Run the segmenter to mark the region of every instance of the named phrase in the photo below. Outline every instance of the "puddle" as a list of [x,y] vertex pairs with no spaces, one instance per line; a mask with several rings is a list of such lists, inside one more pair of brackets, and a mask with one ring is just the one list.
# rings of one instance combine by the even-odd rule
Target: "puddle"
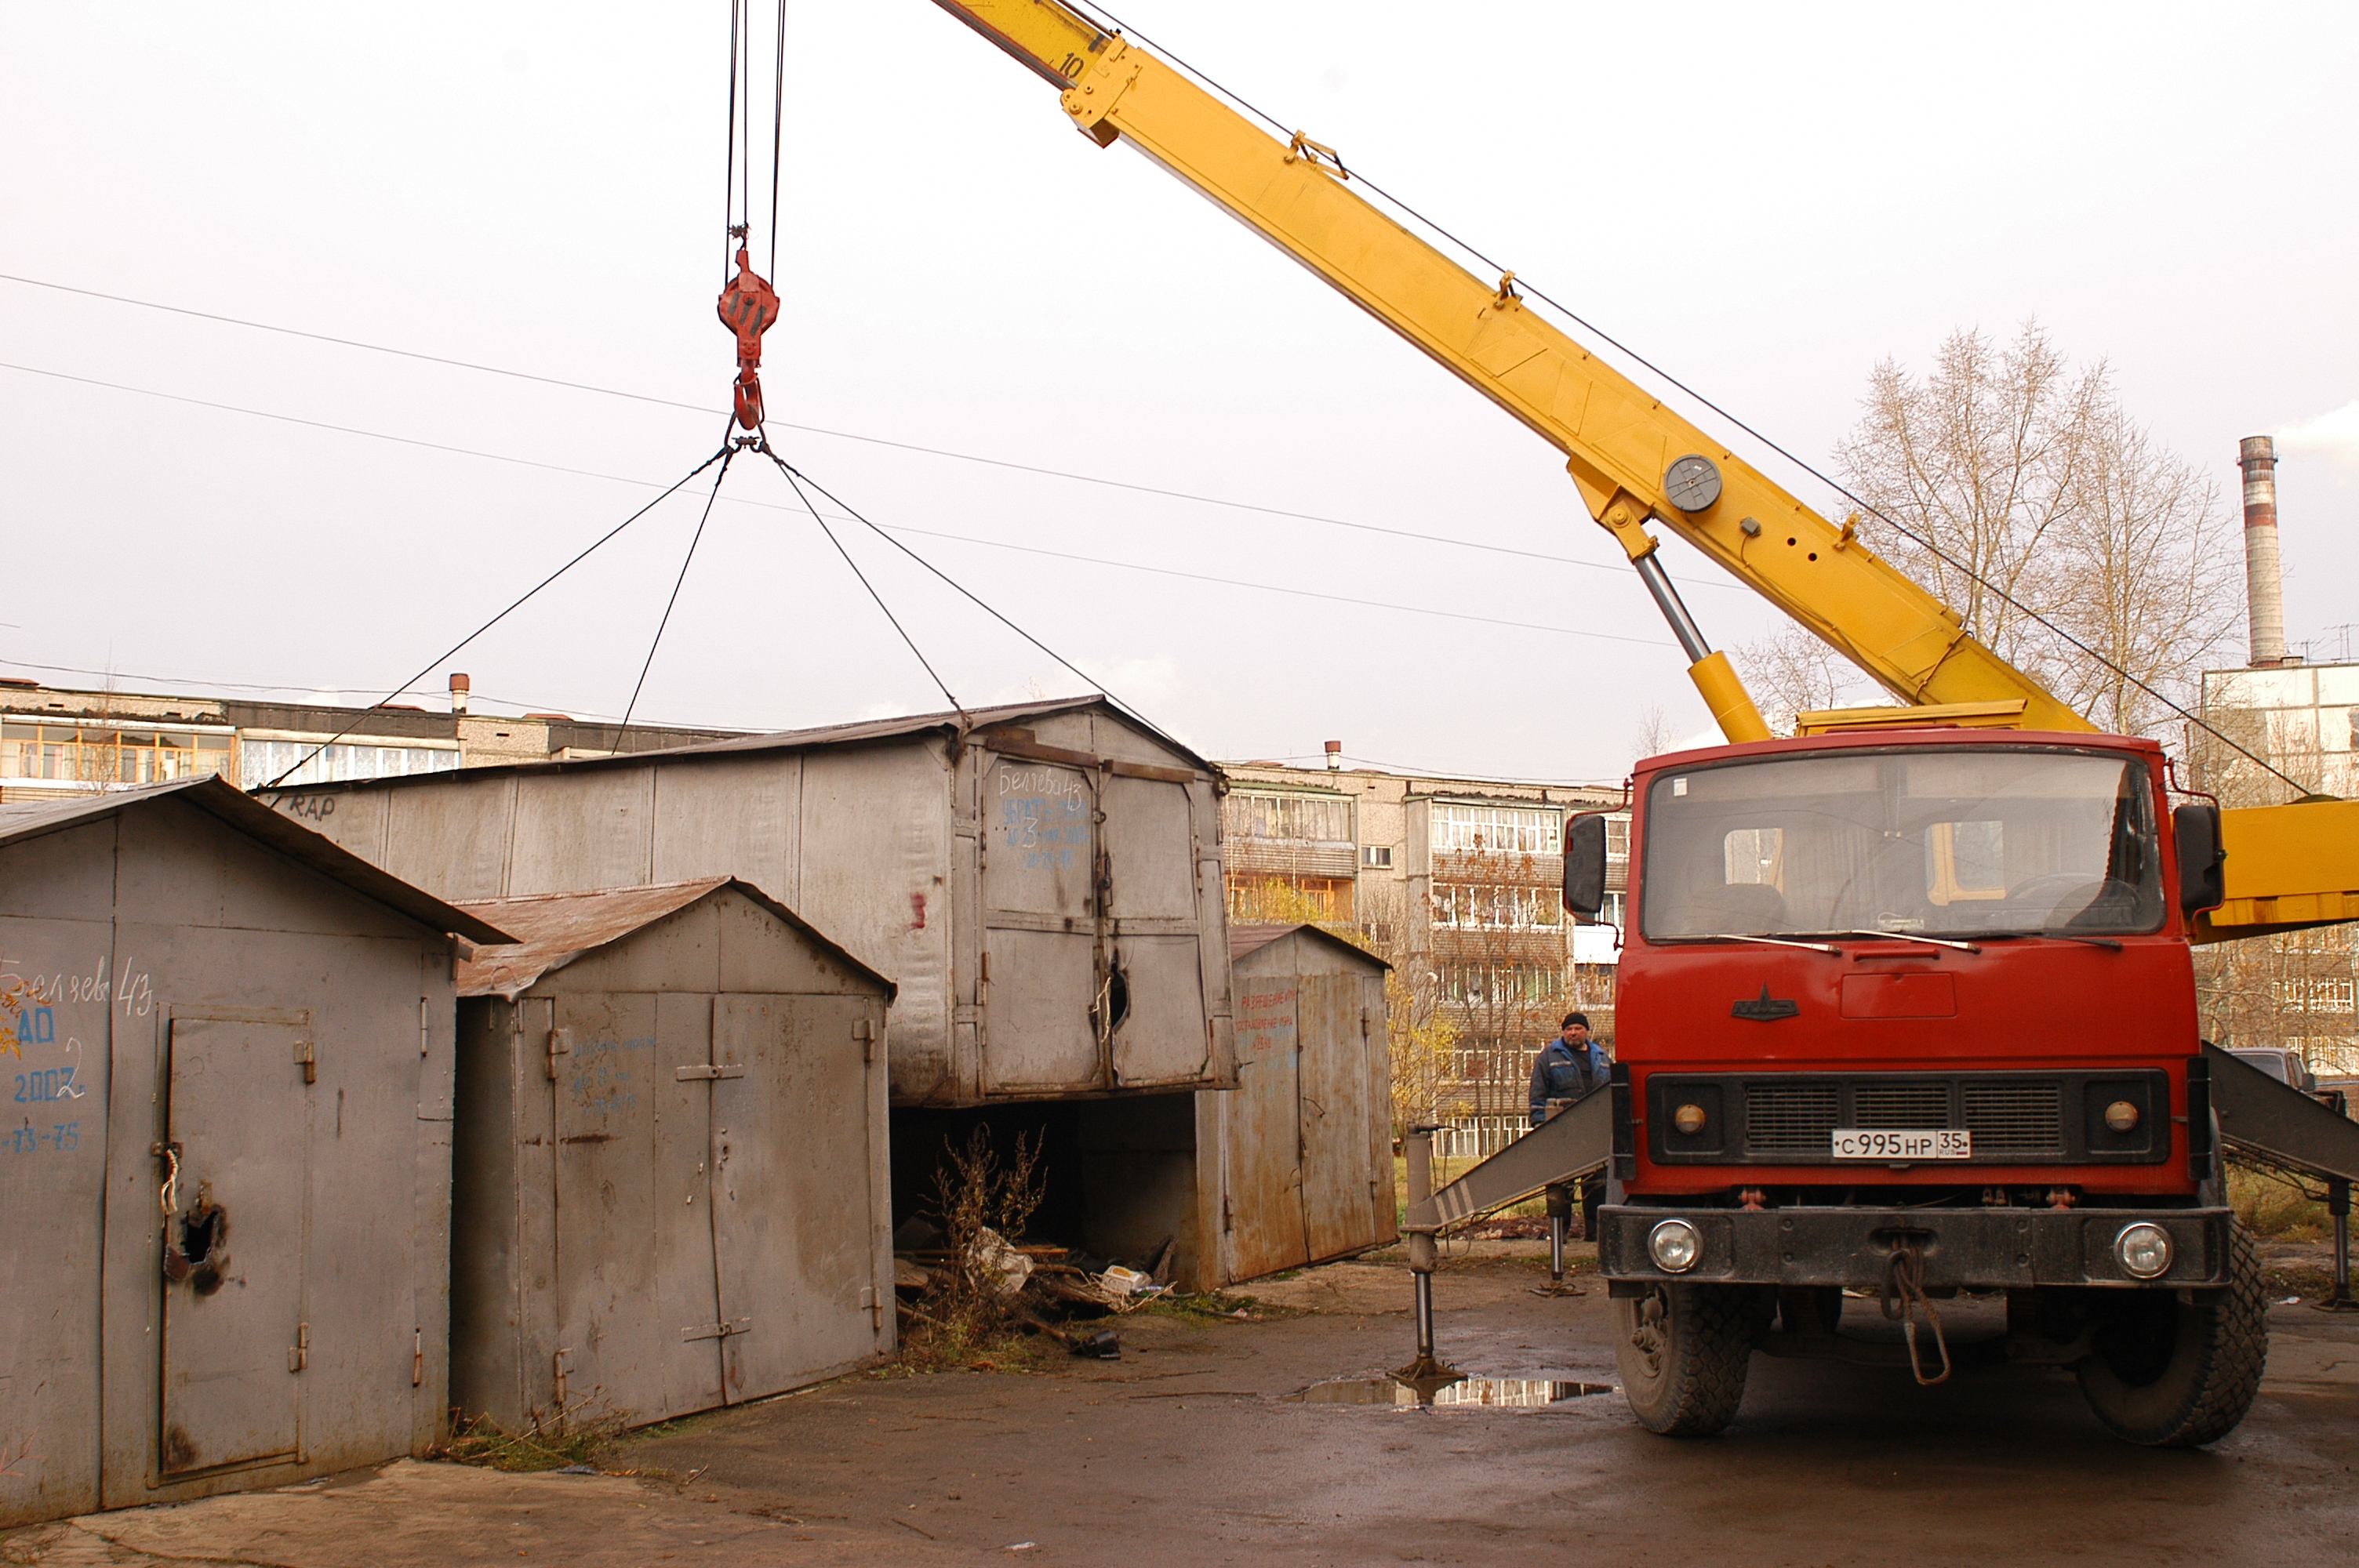
[[1413,1385],[1392,1377],[1321,1381],[1288,1398],[1296,1402],[1408,1408],[1538,1408],[1574,1399],[1618,1391],[1617,1386],[1535,1379],[1493,1378],[1464,1378],[1435,1385]]

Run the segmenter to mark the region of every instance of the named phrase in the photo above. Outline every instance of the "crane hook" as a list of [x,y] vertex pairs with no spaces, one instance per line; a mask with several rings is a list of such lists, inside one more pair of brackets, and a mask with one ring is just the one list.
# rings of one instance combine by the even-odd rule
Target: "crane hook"
[[780,301],[769,283],[751,271],[749,252],[742,243],[735,255],[738,274],[717,299],[719,320],[736,336],[738,373],[734,384],[734,417],[737,424],[749,431],[760,428],[765,416],[758,375],[762,335],[777,320]]

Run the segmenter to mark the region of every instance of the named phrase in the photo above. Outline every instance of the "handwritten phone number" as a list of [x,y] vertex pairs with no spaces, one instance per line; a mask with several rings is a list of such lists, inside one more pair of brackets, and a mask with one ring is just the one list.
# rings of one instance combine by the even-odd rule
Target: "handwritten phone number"
[[79,1122],[71,1122],[42,1130],[27,1124],[9,1130],[12,1152],[31,1153],[45,1149],[60,1152],[73,1151],[79,1145]]

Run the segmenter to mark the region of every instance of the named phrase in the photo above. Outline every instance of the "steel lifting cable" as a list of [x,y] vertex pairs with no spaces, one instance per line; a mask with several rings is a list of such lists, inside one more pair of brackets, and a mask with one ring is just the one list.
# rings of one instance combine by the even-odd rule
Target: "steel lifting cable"
[[[1757,428],[1538,287],[1520,273],[1514,275],[1518,292],[1545,303],[1584,330],[1704,406],[1875,519],[2161,704],[2172,713],[2204,730],[2304,795],[2315,794],[2303,784],[2027,605],[1929,539],[1920,535]],[[1103,6],[1075,0],[1064,2],[1109,33],[1133,38],[1216,93],[1271,127],[1280,137],[1299,136],[1276,118],[1125,23]],[[1510,270],[1471,243],[1382,187],[1355,168],[1348,178],[1488,267],[1504,274]]]
[[637,679],[617,730],[626,730],[672,613],[722,485],[737,449],[734,443],[724,455],[664,610]]
[[802,489],[797,472],[766,448],[765,454],[772,457],[815,522],[946,698],[952,709],[964,716],[968,713],[910,634]]
[[766,446],[764,451],[792,482],[806,483],[853,519],[893,546],[1016,635],[1087,684],[1095,692],[1146,723],[1152,723],[1138,707],[1118,697],[1103,684],[1039,640],[841,498],[808,474],[796,468]]
[[274,789],[352,733],[367,714],[379,710],[495,626],[712,466],[727,461],[732,449],[725,445],[650,501],[606,532],[495,614],[367,708],[357,712],[347,725],[258,788]]

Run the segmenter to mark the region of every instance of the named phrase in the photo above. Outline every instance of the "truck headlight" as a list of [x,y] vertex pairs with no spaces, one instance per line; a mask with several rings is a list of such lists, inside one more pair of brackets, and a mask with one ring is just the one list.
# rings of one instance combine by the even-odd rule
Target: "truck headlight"
[[2104,1110],[2104,1119],[2106,1127],[2117,1134],[2125,1134],[2136,1129],[2140,1119],[2139,1107],[2128,1099],[2113,1101]]
[[2134,1278],[2147,1280],[2157,1278],[2168,1271],[2173,1260],[2173,1246],[2169,1231],[2158,1226],[2146,1221],[2126,1226],[2118,1235],[2113,1248],[2116,1260],[2125,1272]]
[[1682,1273],[1694,1267],[1701,1254],[1701,1236],[1692,1225],[1683,1219],[1672,1218],[1660,1221],[1649,1233],[1648,1250],[1655,1264],[1667,1273]]
[[1673,1125],[1681,1135],[1691,1137],[1702,1130],[1708,1119],[1702,1106],[1691,1103],[1683,1103],[1677,1108],[1673,1115]]

